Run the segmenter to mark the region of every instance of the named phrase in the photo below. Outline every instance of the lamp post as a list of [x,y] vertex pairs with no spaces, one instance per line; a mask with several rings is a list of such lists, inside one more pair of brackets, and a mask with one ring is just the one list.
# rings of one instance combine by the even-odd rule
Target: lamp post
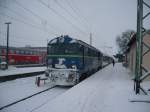
[[7,41],[6,54],[6,69],[8,69],[9,60],[8,56],[9,48],[9,26],[11,23],[12,22],[8,22],[4,23],[7,25]]

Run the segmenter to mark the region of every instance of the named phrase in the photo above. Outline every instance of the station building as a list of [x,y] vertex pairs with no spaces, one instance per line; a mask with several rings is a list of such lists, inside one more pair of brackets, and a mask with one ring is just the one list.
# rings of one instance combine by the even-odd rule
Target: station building
[[[132,75],[136,74],[135,73],[136,56],[136,34],[133,34],[131,37],[131,38],[128,44],[128,48],[126,52],[126,60],[127,66],[130,70]],[[146,53],[145,55],[143,57],[142,66],[145,67],[149,72],[150,68],[150,52],[147,53],[145,52],[147,52],[149,49],[144,45],[142,46],[143,54],[145,53]],[[149,30],[145,32],[143,38],[143,42],[148,46],[150,46],[150,30]],[[144,72],[143,70],[142,72]]]

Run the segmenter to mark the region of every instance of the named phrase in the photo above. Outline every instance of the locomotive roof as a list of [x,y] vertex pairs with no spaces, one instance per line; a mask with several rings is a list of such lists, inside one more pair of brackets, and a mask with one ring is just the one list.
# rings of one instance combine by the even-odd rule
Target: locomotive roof
[[90,45],[81,40],[74,39],[70,37],[67,35],[63,36],[57,37],[53,39],[50,41],[49,41],[48,45],[60,43],[69,44],[74,43],[78,43],[82,45],[90,48],[99,52],[101,52],[101,51]]
[[81,40],[77,40],[79,44],[83,45],[90,48],[95,50],[101,52],[101,51],[94,47],[88,44]]

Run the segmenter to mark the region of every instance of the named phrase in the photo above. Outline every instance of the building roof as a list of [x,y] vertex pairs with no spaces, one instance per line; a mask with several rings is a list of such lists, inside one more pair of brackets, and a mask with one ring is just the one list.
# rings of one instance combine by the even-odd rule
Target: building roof
[[128,46],[130,47],[136,40],[136,34],[133,34],[130,39],[130,40],[127,45]]
[[[131,38],[127,45],[130,47],[136,40],[136,34],[132,34],[134,35],[131,35]],[[146,35],[144,34],[149,34],[150,36],[150,30],[148,30],[143,34]]]
[[[134,45],[132,44],[136,42],[136,33],[134,33],[133,35],[132,33],[130,40],[127,45],[128,47],[129,48],[125,51],[127,52],[131,51],[130,50],[131,45]],[[148,30],[143,34],[146,35],[146,34],[150,35],[150,30]]]

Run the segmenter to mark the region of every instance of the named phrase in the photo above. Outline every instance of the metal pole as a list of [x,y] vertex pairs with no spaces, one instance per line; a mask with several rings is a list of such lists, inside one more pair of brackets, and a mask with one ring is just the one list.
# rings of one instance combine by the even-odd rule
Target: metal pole
[[47,48],[46,61],[46,65],[48,69],[48,56],[49,50],[48,52],[49,48],[48,50],[49,45],[48,47],[49,40],[47,38]]
[[136,85],[135,89],[137,95],[138,94],[140,93],[140,79],[142,72],[141,68],[142,58],[142,54],[141,56],[142,52],[142,31],[143,23],[142,19],[143,15],[143,0],[137,0],[138,4],[137,2],[137,28],[136,43],[136,61],[135,76],[135,87]]
[[11,22],[8,22],[4,24],[8,25],[7,26],[7,42],[6,55],[6,69],[8,69],[9,61],[8,52],[9,54],[9,24],[11,24]]
[[92,45],[92,33],[90,33],[90,45]]

